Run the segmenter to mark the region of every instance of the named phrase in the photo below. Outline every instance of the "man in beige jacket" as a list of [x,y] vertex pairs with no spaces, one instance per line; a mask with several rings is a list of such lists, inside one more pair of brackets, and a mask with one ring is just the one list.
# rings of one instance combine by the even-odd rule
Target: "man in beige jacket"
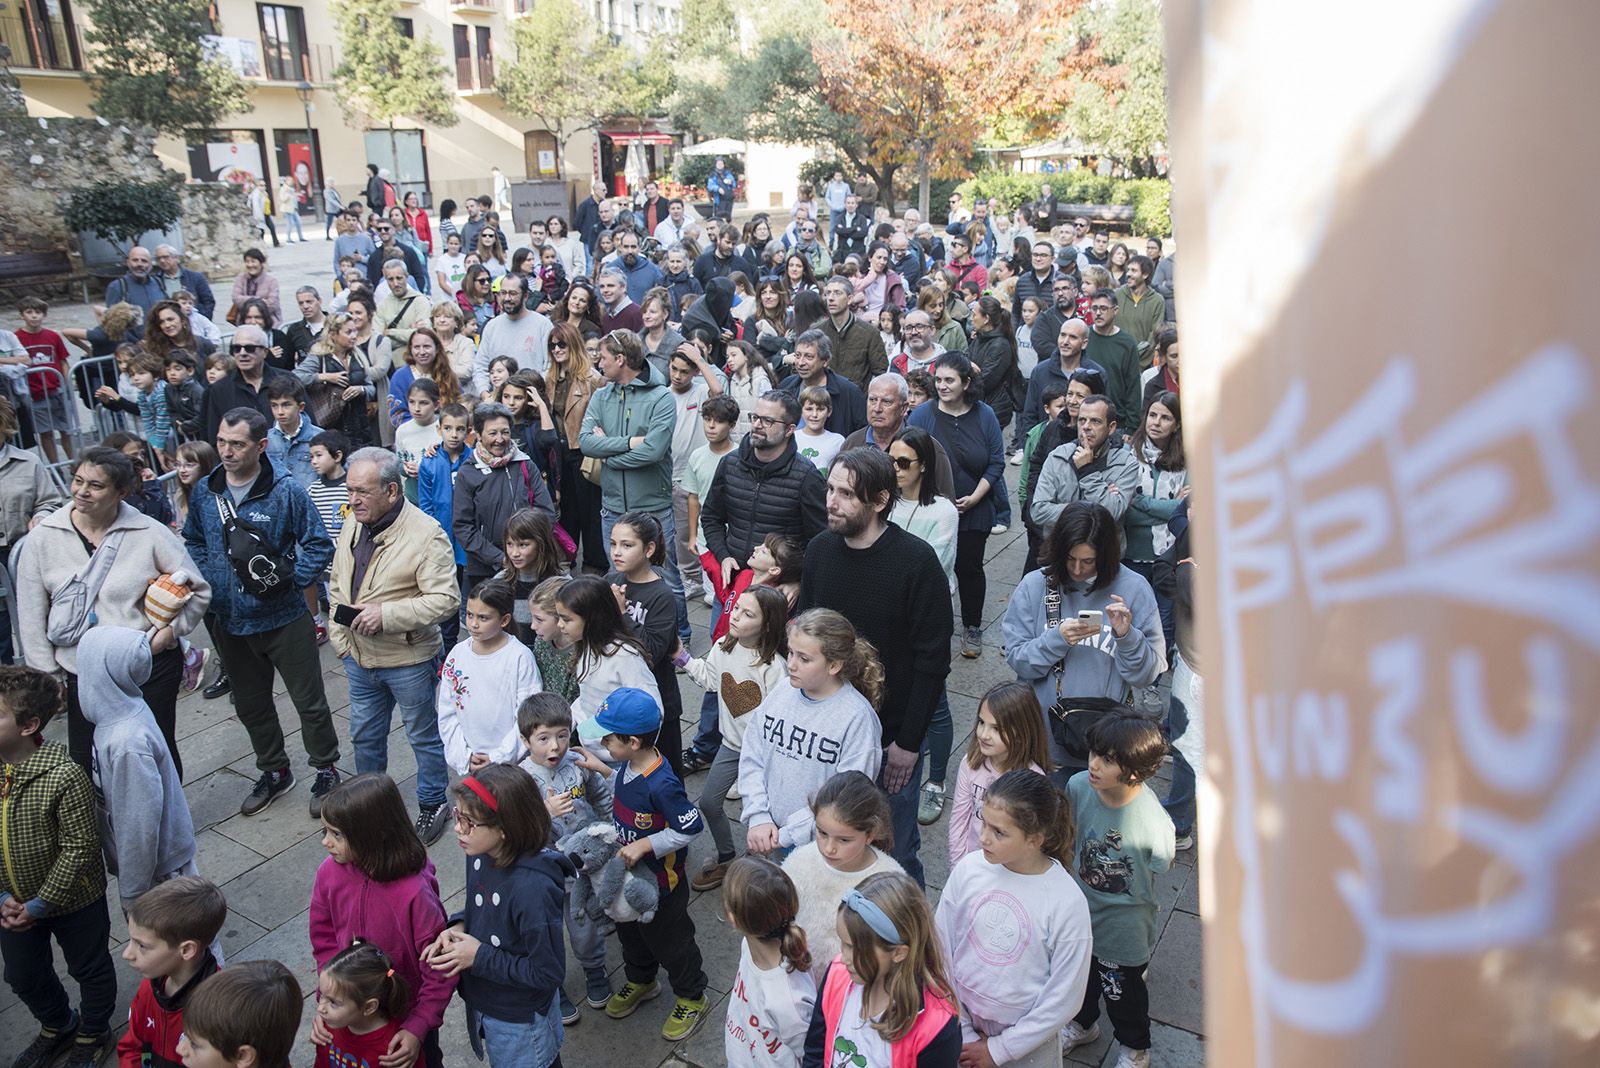
[[371,447],[353,452],[346,469],[352,516],[338,536],[331,570],[330,599],[334,610],[328,638],[346,667],[350,694],[350,728],[358,772],[386,771],[390,717],[397,704],[416,758],[418,803],[417,834],[428,845],[437,840],[449,825],[448,772],[434,704],[440,646],[439,621],[457,612],[460,602],[453,547],[432,516],[404,500],[402,465],[392,452]]

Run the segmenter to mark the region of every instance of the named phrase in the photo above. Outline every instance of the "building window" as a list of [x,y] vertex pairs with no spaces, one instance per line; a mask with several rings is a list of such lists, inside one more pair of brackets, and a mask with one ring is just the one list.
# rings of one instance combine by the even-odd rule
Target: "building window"
[[396,25],[401,35],[409,39],[414,39],[414,19],[396,16],[394,19]]
[[454,52],[458,89],[467,90],[473,88],[473,67],[471,51],[471,38],[470,27],[462,24],[452,25]]
[[10,14],[0,15],[0,41],[10,46],[12,66],[46,70],[83,70],[79,33],[67,0],[15,0],[9,6],[9,10],[20,11],[20,18]]
[[494,84],[493,50],[491,32],[489,27],[475,27],[477,51],[477,84],[480,89],[491,89]]
[[306,37],[303,13],[300,8],[281,5],[257,4],[267,76],[272,81],[298,82],[305,79]]

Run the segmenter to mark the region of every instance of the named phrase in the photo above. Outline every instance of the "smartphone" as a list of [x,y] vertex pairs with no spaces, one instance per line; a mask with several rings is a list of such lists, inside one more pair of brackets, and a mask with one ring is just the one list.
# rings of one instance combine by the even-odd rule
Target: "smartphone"
[[1103,625],[1103,612],[1099,610],[1080,610],[1077,615],[1077,620],[1081,623],[1091,623],[1098,627]]
[[347,605],[337,605],[333,607],[332,621],[341,626],[351,627],[359,614],[354,607]]

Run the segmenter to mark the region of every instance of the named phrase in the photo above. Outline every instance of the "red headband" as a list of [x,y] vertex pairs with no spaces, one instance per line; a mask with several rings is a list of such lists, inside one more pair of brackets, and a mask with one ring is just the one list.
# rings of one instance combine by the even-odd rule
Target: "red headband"
[[470,790],[493,812],[498,812],[498,804],[491,792],[477,780],[469,775],[461,780],[462,785]]

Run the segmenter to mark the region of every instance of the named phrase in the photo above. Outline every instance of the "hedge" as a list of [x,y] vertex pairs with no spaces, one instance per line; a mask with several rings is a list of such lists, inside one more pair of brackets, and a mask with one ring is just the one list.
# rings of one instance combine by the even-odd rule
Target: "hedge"
[[1036,198],[1042,185],[1048,183],[1061,203],[1107,204],[1131,205],[1135,209],[1133,227],[1135,233],[1147,236],[1171,236],[1171,222],[1169,206],[1170,183],[1162,179],[1117,179],[1102,177],[1089,170],[1081,168],[1059,174],[983,171],[957,186],[969,205],[977,198],[997,197],[1009,212]]

